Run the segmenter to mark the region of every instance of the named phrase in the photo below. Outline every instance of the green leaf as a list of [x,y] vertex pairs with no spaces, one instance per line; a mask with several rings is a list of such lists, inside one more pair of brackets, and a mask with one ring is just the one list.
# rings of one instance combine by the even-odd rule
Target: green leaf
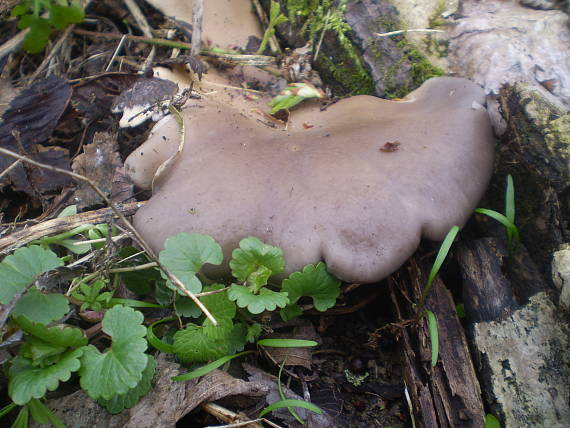
[[486,414],[485,419],[485,428],[501,428],[501,425],[499,421],[494,415],[490,414]]
[[[174,350],[179,359],[184,363],[197,362],[204,362],[222,357],[226,354],[228,346],[225,338],[219,339],[214,338],[204,332],[205,328],[194,324],[189,324],[185,329],[177,332],[174,336]],[[228,336],[231,332],[231,329],[227,334]]]
[[280,315],[283,321],[288,321],[302,315],[303,311],[301,307],[298,304],[294,303],[296,304],[292,304],[288,305],[280,311]]
[[166,318],[157,321],[151,324],[147,329],[147,338],[149,343],[156,349],[164,353],[174,353],[174,346],[161,340],[155,335],[154,331],[154,327],[159,324],[165,322],[173,321],[176,318]]
[[[151,268],[147,269],[128,272],[121,272],[120,277],[127,289],[139,295],[145,295],[150,293],[152,289],[151,283],[160,279],[161,278],[160,271],[155,268]],[[138,254],[138,255],[127,260],[119,265],[121,267],[128,267],[137,266],[149,263],[149,259],[143,254]],[[118,254],[122,258],[130,257],[139,252],[138,250],[132,247],[123,248]]]
[[233,327],[230,334],[228,338],[228,347],[227,354],[233,354],[237,352],[242,351],[247,343],[248,326],[242,323],[236,323]]
[[510,173],[507,177],[507,186],[505,200],[505,215],[509,221],[513,224],[515,224],[515,205],[514,186],[513,179]]
[[175,304],[175,310],[177,315],[184,317],[197,318],[203,313],[193,300],[188,297],[179,295],[181,294],[176,293]]
[[28,8],[26,5],[22,4],[18,4],[13,8],[11,12],[11,16],[14,17],[23,15],[28,12]]
[[248,326],[247,334],[246,335],[246,339],[249,343],[253,343],[257,340],[260,335],[262,331],[262,327],[260,323],[255,323],[253,324]]
[[435,315],[432,311],[428,310],[427,313],[428,330],[429,332],[431,343],[431,364],[433,368],[437,364],[439,351],[439,340],[437,320]]
[[157,279],[155,283],[154,297],[157,302],[162,305],[171,305],[173,302],[175,296],[183,298],[187,296],[182,296],[167,287],[166,283],[167,281],[161,277],[161,278]]
[[24,406],[20,411],[16,419],[12,425],[11,428],[28,428],[29,416],[29,410],[27,406]]
[[340,282],[327,272],[325,263],[319,262],[316,266],[311,264],[304,267],[302,272],[294,272],[288,278],[283,281],[282,290],[287,292],[291,303],[295,303],[303,296],[308,296],[312,298],[316,309],[323,312],[332,307],[336,304],[336,299],[340,293]]
[[157,364],[155,358],[150,355],[147,355],[147,364],[142,374],[142,378],[134,388],[129,389],[126,393],[115,396],[108,400],[100,398],[98,401],[99,404],[106,408],[109,413],[114,414],[119,414],[122,410],[131,408],[145,395],[151,390],[152,382]]
[[[228,290],[218,293],[204,296],[200,298],[201,301],[208,310],[219,322],[222,319],[232,320],[236,314],[236,304],[228,298]],[[204,292],[216,291],[224,288],[224,285],[219,284],[215,284],[204,288]],[[210,321],[206,318],[205,325],[209,325]]]
[[58,417],[48,408],[40,401],[36,399],[33,399],[28,402],[27,406],[33,419],[37,422],[41,424],[46,424],[50,423],[56,428],[66,428],[66,427],[62,420]]
[[304,347],[309,347],[318,346],[317,342],[309,340],[297,339],[262,339],[257,342],[257,345],[269,347],[283,348]]
[[79,23],[83,21],[84,17],[84,12],[80,7],[76,6],[63,6],[54,4],[49,8],[50,12],[49,17],[50,22],[55,28],[60,30],[64,29],[71,24],[75,23]]
[[57,346],[68,347],[79,347],[87,344],[87,339],[83,330],[81,329],[69,326],[61,325],[49,327],[43,324],[34,322],[23,316],[20,316],[14,319],[21,329],[27,333],[43,341]]
[[[29,27],[30,31],[26,35],[23,42],[23,49],[29,53],[39,53],[43,51],[49,39],[49,37],[52,31],[50,24],[46,19],[40,17],[34,18],[27,23],[25,28]],[[26,17],[25,15],[22,19]]]
[[70,205],[66,207],[57,215],[57,218],[61,218],[77,214],[77,205]]
[[311,403],[300,400],[294,399],[289,399],[285,400],[281,400],[273,403],[262,410],[259,415],[260,418],[264,416],[268,413],[274,410],[285,408],[289,408],[294,407],[303,408],[318,414],[322,414],[323,412],[320,408]]
[[142,324],[144,319],[143,314],[128,307],[116,306],[106,312],[102,322],[102,331],[112,337],[112,347],[102,354],[98,349],[91,345],[86,347],[82,359],[82,366],[79,373],[81,377],[80,384],[90,397],[96,400],[100,398],[108,400],[117,395],[124,394],[139,383],[142,378],[142,373],[147,365],[147,357],[144,352],[147,348],[147,343],[145,339],[146,329]]
[[15,403],[11,402],[11,403],[5,406],[1,409],[0,410],[0,419],[8,414],[17,407],[18,407]]
[[31,246],[17,249],[13,254],[6,257],[0,264],[0,282],[2,285],[0,288],[0,303],[5,304],[9,303],[14,297],[19,292],[34,281],[35,277],[58,267],[64,263],[51,250],[45,249],[39,246],[33,245]]
[[55,293],[51,294],[44,294],[36,288],[32,288],[18,301],[11,313],[15,317],[24,316],[30,320],[38,323],[47,324],[55,320],[59,320],[69,312],[69,303],[67,299],[64,295]]
[[283,271],[285,266],[283,255],[283,251],[279,248],[265,244],[257,238],[253,237],[249,237],[241,240],[239,244],[240,248],[236,249],[232,252],[232,258],[230,262],[232,273],[238,280],[245,282],[249,285],[253,286],[256,292],[261,287],[266,284],[268,279],[271,275],[279,273]]
[[23,405],[33,398],[42,398],[45,394],[47,390],[52,391],[56,390],[60,381],[66,381],[70,379],[71,373],[76,371],[81,367],[80,358],[85,348],[80,348],[73,350],[67,351],[58,362],[48,367],[43,368],[33,367],[31,361],[20,356],[15,357],[10,368],[10,376],[8,392],[11,398],[16,404]]
[[286,292],[276,292],[262,287],[258,294],[254,294],[249,287],[232,284],[228,292],[228,296],[230,300],[236,301],[237,305],[242,308],[247,307],[248,311],[254,314],[259,314],[265,310],[272,311],[276,309],[276,307],[284,308],[289,302]]
[[[160,252],[159,258],[161,263],[182,282],[187,289],[194,293],[198,293],[202,290],[202,285],[196,275],[204,264],[208,263],[216,265],[221,264],[223,257],[222,250],[220,246],[212,237],[196,233],[191,234],[181,233],[169,238],[165,242],[165,249]],[[177,290],[175,286],[168,281],[167,284],[170,288]]]
[[213,362],[199,368],[187,373],[173,377],[172,376],[172,380],[177,381],[186,381],[194,379],[205,375],[223,365],[227,362],[235,358],[254,352],[255,351],[246,351],[240,353],[228,356],[225,356],[214,361]]
[[428,287],[429,287],[437,275],[446,258],[458,232],[459,232],[459,226],[453,226],[447,234],[444,240],[441,245],[431,270],[430,271],[428,279]]

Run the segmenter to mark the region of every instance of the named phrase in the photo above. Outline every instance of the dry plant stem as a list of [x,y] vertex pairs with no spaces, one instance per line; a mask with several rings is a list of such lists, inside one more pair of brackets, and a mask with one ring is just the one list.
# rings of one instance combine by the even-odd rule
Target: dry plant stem
[[191,55],[195,57],[195,56],[199,55],[201,48],[201,37],[203,14],[203,0],[194,0],[192,14],[193,19],[192,26],[192,40]]
[[34,72],[30,78],[30,83],[34,81],[49,63],[52,59],[59,51],[61,47],[70,34],[74,27],[74,25],[69,25],[71,26],[67,27],[52,48],[48,55],[46,55],[42,62]]
[[120,41],[113,54],[105,70],[105,72],[109,72],[118,54],[122,48],[126,39],[126,35],[124,35],[120,40]]
[[378,37],[387,37],[395,35],[397,35],[410,32],[416,32],[437,33],[443,33],[446,31],[434,29],[411,29],[409,30],[399,30],[390,32],[382,33],[376,33],[374,34]]
[[[142,12],[134,0],[124,0],[125,4],[133,16],[138,25],[146,37],[152,37],[152,29]],[[150,67],[154,59],[156,51],[155,47],[153,46],[140,71],[140,73],[144,73],[146,69]]]
[[13,51],[19,48],[20,44],[22,43],[24,38],[29,31],[29,27],[16,35],[1,45],[0,46],[0,59],[9,54]]
[[[5,237],[0,239],[0,253],[5,253],[11,251],[28,243],[48,235],[55,234],[86,224],[94,224],[107,222],[115,216],[111,208],[104,208],[99,210],[82,213],[66,217],[51,219],[16,231]],[[119,210],[126,216],[132,216],[145,202],[134,202],[115,207]],[[2,226],[9,226],[5,224]]]
[[[223,425],[218,427],[230,428],[244,427],[257,428],[262,428],[262,425],[258,424],[263,419],[258,419],[246,421],[243,421],[244,417],[232,411],[217,404],[211,403],[204,403],[200,405],[202,410],[222,421],[228,423],[228,425]],[[212,426],[211,428],[216,428]]]
[[12,163],[12,164],[3,171],[0,174],[0,179],[5,175],[6,175],[13,169],[21,163],[21,162],[22,161],[18,160]]
[[105,202],[113,211],[132,235],[137,242],[147,253],[150,258],[156,262],[158,266],[172,283],[184,294],[193,300],[200,309],[213,324],[217,326],[217,322],[207,309],[194,294],[185,287],[183,283],[166,268],[160,261],[154,252],[138,232],[126,218],[115,206],[105,193],[101,191],[95,183],[89,179],[81,175],[59,168],[37,162],[6,149],[0,148],[1,153],[37,167],[61,173],[87,183]]

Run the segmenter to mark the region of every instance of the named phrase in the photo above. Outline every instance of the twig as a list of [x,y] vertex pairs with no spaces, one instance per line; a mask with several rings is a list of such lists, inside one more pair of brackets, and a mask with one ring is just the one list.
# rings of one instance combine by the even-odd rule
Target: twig
[[192,26],[192,40],[191,55],[195,57],[200,53],[202,41],[201,40],[202,25],[203,15],[203,0],[194,0],[192,14],[193,19]]
[[33,82],[39,75],[58,52],[61,47],[73,29],[75,25],[71,25],[66,28],[64,32],[59,38],[51,50],[48,55],[45,56],[41,63],[38,67],[34,72],[30,78],[30,82]]
[[213,324],[217,326],[217,322],[211,314],[198,298],[189,290],[185,287],[183,283],[162,264],[151,247],[146,242],[139,233],[107,196],[92,180],[79,174],[66,170],[38,162],[4,148],[0,148],[0,153],[9,156],[40,168],[64,174],[73,178],[87,183],[105,202],[113,211],[132,235],[133,237],[146,252],[151,259],[156,262],[158,266],[175,286],[179,290],[184,294],[193,300],[200,309]]
[[122,35],[124,36],[120,39],[120,41],[113,54],[105,70],[105,72],[109,72],[115,59],[122,48],[126,39],[126,35]]
[[[151,38],[152,38],[152,29],[142,12],[134,0],[124,0],[125,4],[145,36]],[[140,73],[144,73],[148,67],[150,68],[155,56],[156,50],[154,46],[153,46],[140,71]]]
[[[269,28],[269,20],[263,8],[258,0],[252,0],[256,10],[258,16],[265,29]],[[281,53],[281,49],[277,40],[277,38],[274,34],[273,36],[269,38],[269,45],[272,53],[277,54]]]
[[3,171],[0,174],[0,179],[4,176],[6,175],[13,169],[21,163],[21,162],[22,161],[18,160],[14,162],[8,167]]
[[408,30],[400,30],[383,33],[376,33],[374,34],[378,37],[387,37],[395,35],[397,35],[409,32],[416,32],[437,33],[443,33],[446,31],[434,29],[410,29]]

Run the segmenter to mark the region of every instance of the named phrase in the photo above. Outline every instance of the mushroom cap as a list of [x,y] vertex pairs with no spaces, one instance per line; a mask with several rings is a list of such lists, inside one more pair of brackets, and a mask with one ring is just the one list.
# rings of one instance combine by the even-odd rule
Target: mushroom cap
[[[323,259],[331,273],[343,280],[367,283],[378,281],[396,270],[416,249],[422,236],[432,240],[441,240],[453,225],[464,225],[488,185],[493,165],[493,138],[487,113],[483,106],[485,95],[480,87],[464,78],[432,78],[402,101],[389,101],[369,96],[350,97],[330,106],[324,112],[312,106],[295,113],[295,123],[286,130],[272,129],[226,105],[191,105],[183,112],[187,125],[185,146],[181,156],[171,168],[156,178],[153,197],[135,214],[134,225],[153,248],[160,251],[166,238],[181,232],[197,232],[211,235],[221,244],[227,259],[243,237],[253,236],[283,249],[288,273]],[[154,150],[164,138],[176,138],[178,130],[171,120],[168,130],[175,130],[174,135],[164,136],[167,124],[157,130],[141,150]],[[312,124],[310,129],[300,126],[304,121]]]

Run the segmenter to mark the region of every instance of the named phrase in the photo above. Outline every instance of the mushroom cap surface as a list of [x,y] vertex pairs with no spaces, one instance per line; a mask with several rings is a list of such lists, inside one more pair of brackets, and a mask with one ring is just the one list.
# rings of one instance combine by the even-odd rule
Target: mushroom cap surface
[[[162,250],[165,239],[181,232],[209,234],[221,244],[226,260],[242,238],[252,236],[283,249],[288,273],[301,269],[304,265],[324,260],[329,272],[343,280],[368,283],[380,280],[396,270],[416,249],[422,236],[432,240],[441,240],[453,225],[464,225],[486,188],[492,172],[493,160],[493,138],[487,112],[483,107],[485,95],[480,87],[464,78],[432,78],[402,101],[389,101],[370,96],[350,97],[330,106],[324,112],[313,106],[295,113],[295,123],[286,130],[272,129],[228,106],[214,104],[190,105],[183,113],[186,123],[186,144],[179,160],[156,179],[153,197],[135,214],[134,225],[155,250]],[[174,135],[164,135],[159,128],[141,150],[155,150],[164,138],[175,139],[178,131],[173,119],[161,128],[174,130]],[[311,124],[310,129],[300,126],[303,122]]]

